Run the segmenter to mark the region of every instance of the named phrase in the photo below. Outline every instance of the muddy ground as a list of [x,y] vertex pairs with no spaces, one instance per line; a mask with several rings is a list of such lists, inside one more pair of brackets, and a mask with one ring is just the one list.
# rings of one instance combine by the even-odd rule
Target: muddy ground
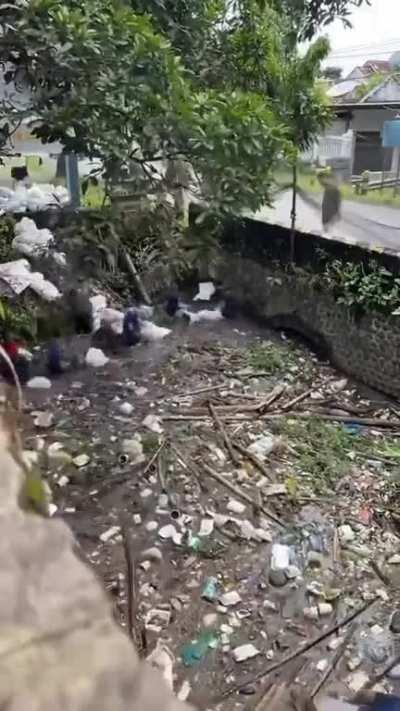
[[[134,637],[146,656],[162,641],[172,656],[174,690],[206,708],[254,707],[261,693],[275,678],[293,680],[314,692],[328,674],[321,691],[349,695],[379,674],[397,655],[400,629],[399,597],[398,476],[400,419],[395,404],[354,384],[302,346],[247,322],[223,322],[186,327],[178,322],[168,339],[123,352],[101,369],[82,369],[53,380],[51,391],[26,391],[25,448],[39,450],[43,469],[52,490],[57,512],[71,527],[86,558],[107,590],[119,624],[129,628],[127,547],[135,572]],[[361,608],[368,608],[352,623],[268,675],[261,676],[291,653]],[[268,435],[267,453],[252,459],[242,452],[262,435]],[[276,542],[285,546],[279,552],[290,557],[271,571],[271,555]],[[49,411],[55,416],[51,428],[35,427],[37,412]],[[154,426],[163,431],[156,434],[142,424],[149,413],[157,418]],[[210,400],[228,436],[228,445],[216,421],[210,415]],[[236,661],[237,648],[250,644],[243,652],[256,655],[246,661]],[[385,675],[378,688],[393,689],[397,682]],[[79,468],[71,459],[85,453],[89,462]],[[134,407],[131,415],[122,415],[119,407],[127,401]],[[375,426],[359,425],[359,418],[377,419]],[[326,415],[348,419],[340,423],[322,419]],[[140,444],[129,451],[126,441],[137,438]],[[229,600],[220,597],[229,592],[238,593]],[[88,341],[83,338],[77,346],[84,350]],[[290,402],[313,388],[306,398]],[[234,494],[224,482],[237,487]]]

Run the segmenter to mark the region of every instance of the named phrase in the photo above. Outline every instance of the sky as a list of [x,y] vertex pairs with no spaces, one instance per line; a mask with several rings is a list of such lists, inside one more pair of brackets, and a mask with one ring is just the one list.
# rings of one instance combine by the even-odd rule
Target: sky
[[354,10],[351,17],[352,29],[345,29],[341,21],[336,21],[326,28],[324,32],[329,37],[331,44],[331,55],[326,64],[344,67],[344,73],[350,72],[353,67],[363,63],[368,59],[386,59],[395,51],[400,51],[400,0],[371,0],[371,7],[365,6]]

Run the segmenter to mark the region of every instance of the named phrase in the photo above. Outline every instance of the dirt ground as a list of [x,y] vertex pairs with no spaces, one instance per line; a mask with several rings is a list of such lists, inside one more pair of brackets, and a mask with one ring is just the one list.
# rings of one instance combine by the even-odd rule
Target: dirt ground
[[[258,697],[274,679],[290,679],[316,693],[327,675],[322,691],[349,695],[384,671],[400,650],[399,588],[398,477],[400,419],[395,404],[346,380],[328,364],[321,362],[306,348],[245,321],[223,321],[186,327],[179,322],[166,340],[125,351],[101,369],[82,369],[53,380],[51,391],[26,390],[25,447],[43,453],[43,470],[52,491],[57,513],[69,523],[84,555],[108,591],[117,621],[127,629],[129,614],[134,618],[134,636],[146,657],[161,641],[166,647],[166,668],[172,663],[174,690],[205,708],[255,707]],[[287,663],[286,657],[362,608],[367,608],[354,621]],[[50,411],[55,417],[50,428],[34,426],[38,412]],[[245,450],[265,435],[267,450],[251,458]],[[385,674],[378,688],[392,689],[397,683]],[[155,416],[156,434],[142,423],[149,414]],[[88,463],[78,467],[71,459],[85,453]],[[129,416],[119,411],[123,402],[134,406]],[[135,574],[130,582],[126,548]],[[378,421],[372,426],[358,423],[359,418]],[[338,423],[324,419],[325,415],[347,419]],[[255,654],[252,658],[237,662],[238,654]],[[216,419],[210,416],[209,401],[217,414]],[[79,348],[85,349],[88,340],[80,339]]]

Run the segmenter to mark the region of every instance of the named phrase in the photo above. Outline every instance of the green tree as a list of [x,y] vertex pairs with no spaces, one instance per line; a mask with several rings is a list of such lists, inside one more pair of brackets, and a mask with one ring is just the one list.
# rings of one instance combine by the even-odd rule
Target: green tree
[[[353,10],[359,7],[364,3],[369,5],[371,0],[273,0],[273,4],[277,10],[287,15],[290,19],[298,40],[311,40],[315,35],[319,29],[327,25],[337,18],[340,18],[347,27],[351,27],[350,17]],[[269,4],[264,0],[259,0],[262,6]]]

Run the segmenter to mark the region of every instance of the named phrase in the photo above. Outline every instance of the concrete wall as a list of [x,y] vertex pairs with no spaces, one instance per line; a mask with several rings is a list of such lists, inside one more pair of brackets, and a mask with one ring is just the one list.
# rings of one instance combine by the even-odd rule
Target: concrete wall
[[249,313],[265,321],[274,327],[293,330],[312,342],[338,368],[369,386],[395,397],[400,397],[400,318],[383,316],[379,314],[365,315],[358,319],[344,306],[336,302],[330,294],[317,291],[310,283],[310,278],[294,274],[290,274],[279,268],[269,268],[252,259],[239,256],[225,255],[218,267],[218,274],[226,291],[236,296]]

